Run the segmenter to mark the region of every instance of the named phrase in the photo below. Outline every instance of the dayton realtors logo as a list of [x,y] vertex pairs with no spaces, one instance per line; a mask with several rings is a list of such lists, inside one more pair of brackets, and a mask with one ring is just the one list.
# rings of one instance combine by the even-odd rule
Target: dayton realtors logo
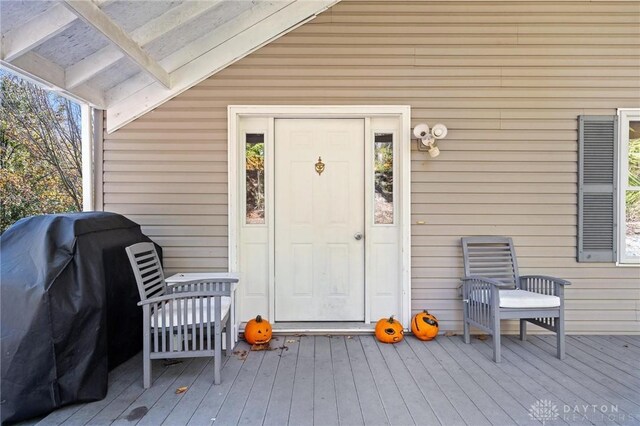
[[529,416],[533,419],[539,421],[544,425],[559,419],[565,422],[571,423],[580,422],[608,422],[625,423],[633,420],[637,422],[637,417],[625,413],[621,413],[617,405],[597,404],[574,405],[564,404],[559,407],[551,401],[546,399],[542,400],[538,400],[529,408]]
[[531,407],[529,410],[529,415],[532,419],[540,421],[544,425],[548,422],[553,421],[559,418],[560,414],[557,406],[548,400],[537,400]]

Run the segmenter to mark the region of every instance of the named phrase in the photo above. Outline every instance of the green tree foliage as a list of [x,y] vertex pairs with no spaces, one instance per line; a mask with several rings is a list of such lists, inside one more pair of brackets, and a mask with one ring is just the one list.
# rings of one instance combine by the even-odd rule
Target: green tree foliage
[[81,139],[79,106],[65,98],[49,93],[37,86],[7,73],[0,72],[0,233],[18,220],[31,215],[82,210]]
[[375,183],[374,183],[377,193],[381,195],[387,202],[393,202],[393,149],[391,143],[376,143],[375,150],[376,161],[375,162]]
[[248,220],[252,223],[259,223],[259,219],[264,218],[265,191],[264,184],[264,143],[247,143],[246,148],[246,172],[247,212]]
[[[637,134],[640,130],[630,127],[629,154],[628,162],[629,172],[629,186],[640,187],[640,134]],[[628,210],[628,216],[631,221],[636,222],[640,222],[640,191],[627,191],[626,198],[626,203]]]

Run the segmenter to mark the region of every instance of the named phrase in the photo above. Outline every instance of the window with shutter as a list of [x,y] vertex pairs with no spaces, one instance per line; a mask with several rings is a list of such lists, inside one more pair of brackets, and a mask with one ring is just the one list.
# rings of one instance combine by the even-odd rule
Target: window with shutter
[[618,168],[619,172],[618,209],[618,240],[619,244],[618,253],[619,262],[625,264],[640,264],[640,109],[620,109],[619,114],[619,157]]
[[579,164],[578,197],[578,237],[577,260],[581,262],[615,262],[617,251],[617,229],[616,225],[617,199],[616,195],[617,167],[617,116],[579,116]]

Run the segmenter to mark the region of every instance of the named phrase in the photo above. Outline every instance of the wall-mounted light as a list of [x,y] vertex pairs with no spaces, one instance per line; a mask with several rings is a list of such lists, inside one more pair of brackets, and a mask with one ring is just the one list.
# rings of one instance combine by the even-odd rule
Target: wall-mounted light
[[432,129],[429,129],[429,126],[425,123],[417,125],[414,129],[414,135],[417,139],[418,144],[417,145],[419,151],[427,151],[430,157],[436,157],[441,153],[437,145],[436,141],[447,136],[448,130],[446,126],[440,123],[434,125]]

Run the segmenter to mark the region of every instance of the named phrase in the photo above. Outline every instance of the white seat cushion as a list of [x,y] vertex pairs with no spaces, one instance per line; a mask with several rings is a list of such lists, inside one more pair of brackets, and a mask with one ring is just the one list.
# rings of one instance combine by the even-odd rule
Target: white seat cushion
[[500,307],[505,308],[543,308],[560,307],[560,298],[556,296],[542,294],[516,289],[514,290],[500,290]]
[[[168,303],[157,311],[158,323],[157,327],[184,325],[186,320],[186,324],[190,325],[194,323],[194,317],[192,314],[193,304],[193,299],[182,299],[172,301],[172,310]],[[213,322],[216,318],[215,313],[215,303],[214,298],[208,299],[199,298],[195,300],[195,323],[198,324],[201,322],[201,311],[200,304],[205,303],[202,310],[203,316],[203,323]],[[231,303],[230,297],[221,297],[221,304],[222,312],[220,317],[224,318],[229,311]],[[151,326],[156,328],[156,313],[151,314]],[[185,317],[185,304],[187,305],[186,318]],[[180,312],[181,319],[179,321],[178,312]],[[178,311],[178,303],[180,303],[180,311]],[[173,320],[172,322],[170,316],[173,313]]]
[[[501,308],[543,308],[560,307],[560,298],[556,296],[542,294],[516,289],[512,289],[508,290],[499,290]],[[487,303],[490,298],[490,293],[486,290],[482,290],[470,295],[470,299],[483,303]]]

